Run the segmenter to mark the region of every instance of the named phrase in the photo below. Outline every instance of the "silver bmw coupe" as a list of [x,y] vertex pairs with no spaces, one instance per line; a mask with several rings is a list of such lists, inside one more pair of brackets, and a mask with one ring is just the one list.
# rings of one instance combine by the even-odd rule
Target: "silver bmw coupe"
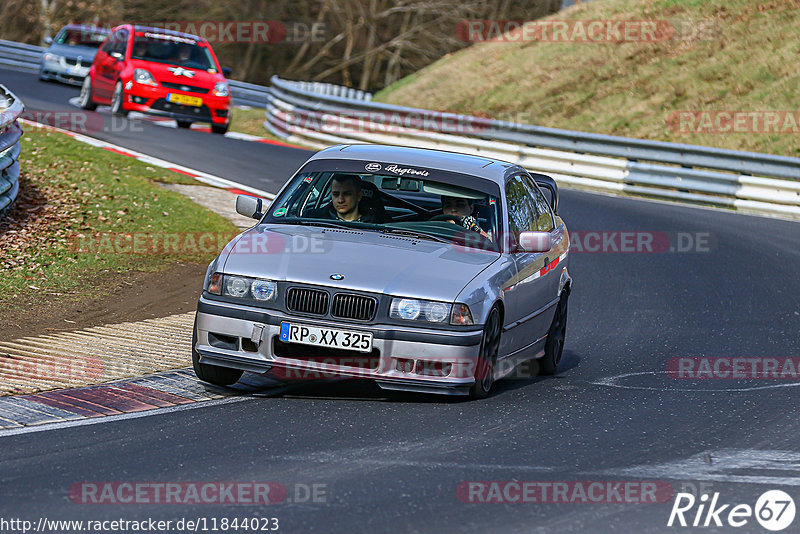
[[194,369],[200,379],[216,385],[231,385],[246,371],[271,372],[284,380],[340,377],[371,379],[384,389],[486,397],[495,381],[511,373],[518,364],[536,358],[540,374],[554,374],[562,355],[572,281],[568,271],[569,235],[558,213],[558,190],[553,178],[529,172],[515,164],[482,157],[433,150],[377,145],[340,145],[321,150],[304,163],[269,205],[259,197],[238,196],[236,211],[259,222],[233,239],[209,265],[197,310],[192,352]]

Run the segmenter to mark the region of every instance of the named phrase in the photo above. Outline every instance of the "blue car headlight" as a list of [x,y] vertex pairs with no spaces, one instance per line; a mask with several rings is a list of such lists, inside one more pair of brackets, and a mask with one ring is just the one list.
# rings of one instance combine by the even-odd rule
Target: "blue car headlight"
[[275,300],[277,293],[277,285],[275,281],[257,279],[257,280],[252,281],[250,288],[251,293],[256,300],[263,301],[268,301]]

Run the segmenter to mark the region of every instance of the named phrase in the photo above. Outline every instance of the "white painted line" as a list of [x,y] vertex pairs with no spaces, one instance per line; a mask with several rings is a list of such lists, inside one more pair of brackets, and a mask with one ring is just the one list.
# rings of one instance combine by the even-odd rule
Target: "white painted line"
[[237,396],[205,401],[198,401],[193,403],[129,413],[99,417],[95,417],[71,421],[51,423],[9,429],[0,431],[0,439],[15,435],[49,431],[81,426],[85,426],[104,423],[178,412],[203,407],[214,406],[240,402],[253,399],[253,397],[245,396]]

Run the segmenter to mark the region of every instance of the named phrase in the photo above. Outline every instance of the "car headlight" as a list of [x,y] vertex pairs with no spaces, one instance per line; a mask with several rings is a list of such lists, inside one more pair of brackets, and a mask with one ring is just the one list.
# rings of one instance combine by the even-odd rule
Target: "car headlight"
[[63,57],[52,53],[45,53],[43,57],[44,61],[51,62],[60,62],[61,58]]
[[249,289],[249,284],[247,278],[236,276],[227,276],[224,285],[225,294],[231,296],[241,298],[247,296]]
[[208,286],[209,293],[240,298],[251,298],[263,302],[273,301],[277,299],[278,291],[277,283],[271,280],[259,279],[235,275],[224,275],[220,273],[213,273]]
[[227,83],[223,82],[219,82],[214,85],[213,93],[215,96],[224,97],[229,96],[230,92],[229,88]]
[[389,314],[390,318],[408,320],[415,320],[436,323],[445,323],[450,315],[451,311],[451,304],[442,302],[420,300],[416,299],[395,298],[392,301]]
[[269,301],[274,300],[277,295],[277,286],[276,282],[268,280],[254,280],[251,284],[250,289],[253,296],[256,300],[265,301]]
[[138,68],[134,70],[133,78],[136,83],[153,86],[157,86],[158,85],[151,73],[147,69]]

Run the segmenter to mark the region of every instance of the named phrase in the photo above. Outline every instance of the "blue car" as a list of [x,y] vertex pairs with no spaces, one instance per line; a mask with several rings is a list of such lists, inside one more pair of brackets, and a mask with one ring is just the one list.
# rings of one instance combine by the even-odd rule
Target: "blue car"
[[49,46],[44,51],[41,57],[39,75],[40,80],[54,80],[75,85],[82,85],[84,78],[88,73],[98,49],[109,33],[107,29],[91,26],[71,24],[61,29],[54,39],[45,39]]

